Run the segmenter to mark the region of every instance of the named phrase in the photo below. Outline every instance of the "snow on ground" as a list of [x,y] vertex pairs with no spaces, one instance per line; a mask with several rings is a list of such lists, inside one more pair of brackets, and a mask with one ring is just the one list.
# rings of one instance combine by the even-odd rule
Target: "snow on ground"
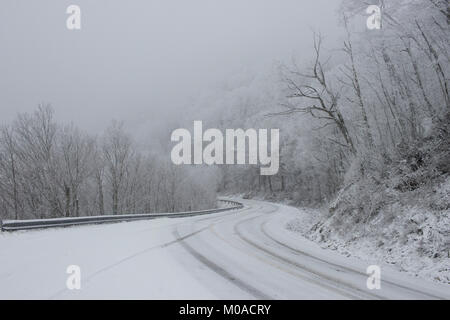
[[[152,299],[197,298],[212,299],[216,296],[190,276],[185,268],[177,262],[171,254],[160,246],[173,240],[169,233],[160,231],[171,227],[181,219],[160,219],[156,220],[52,229],[36,231],[23,231],[0,234],[0,299],[48,299],[83,298],[121,299],[146,298]],[[82,290],[70,291],[66,289],[66,268],[70,265],[80,265],[82,278]],[[185,288],[189,288],[190,294],[186,292]]]
[[[382,289],[375,292],[368,290],[366,268],[369,263],[352,257],[346,257],[334,251],[321,248],[318,244],[307,239],[297,232],[286,232],[286,226],[297,220],[298,230],[307,227],[306,221],[312,216],[289,206],[251,200],[240,200],[246,205],[243,209],[195,217],[170,219],[166,218],[146,221],[0,233],[0,299],[226,299],[423,299],[450,298],[450,292],[447,287],[430,282],[413,280],[388,268],[383,268]],[[66,283],[68,276],[66,270],[69,265],[78,265],[81,269],[81,290],[67,290]]]
[[[433,247],[433,241],[441,243],[450,242],[450,236],[447,240],[438,238],[439,234],[434,231],[438,228],[450,231],[449,212],[443,212],[438,222],[435,214],[416,208],[399,208],[397,218],[389,223],[381,221],[382,215],[370,223],[365,230],[361,232],[355,231],[348,234],[344,237],[337,232],[333,232],[333,227],[327,223],[327,215],[324,210],[314,209],[300,209],[295,217],[286,222],[285,226],[287,230],[299,234],[317,243],[323,248],[334,250],[347,257],[353,256],[363,261],[371,261],[379,265],[388,266],[413,276],[432,280],[441,283],[450,284],[450,256],[435,257],[431,258],[424,254],[423,247]],[[421,234],[429,235],[423,239],[412,232],[412,228],[421,230]],[[384,227],[381,233],[379,223],[383,223]]]

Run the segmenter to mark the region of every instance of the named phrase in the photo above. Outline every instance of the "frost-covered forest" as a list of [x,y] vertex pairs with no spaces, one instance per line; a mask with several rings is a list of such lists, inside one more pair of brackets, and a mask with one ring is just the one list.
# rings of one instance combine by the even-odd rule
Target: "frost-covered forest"
[[20,114],[12,124],[2,127],[0,134],[0,206],[1,218],[23,219],[32,218],[68,217],[96,215],[132,213],[172,212],[211,208],[215,206],[215,193],[206,187],[198,175],[194,178],[192,170],[172,165],[169,159],[165,159],[161,155],[148,152],[139,148],[120,122],[112,122],[104,133],[96,137],[88,135],[72,124],[62,125],[55,122],[53,109],[49,106],[41,106],[32,114]]
[[280,127],[280,172],[275,176],[261,177],[257,167],[223,166],[219,188],[221,192],[242,194],[246,197],[256,196],[274,200],[286,200],[299,206],[324,207],[323,213],[313,218],[311,230],[301,230],[310,238],[336,248],[340,243],[354,252],[361,250],[380,256],[383,261],[397,261],[406,270],[421,270],[435,280],[448,281],[448,269],[450,217],[450,101],[449,93],[450,51],[450,10],[448,1],[432,0],[388,0],[370,2],[382,7],[382,26],[380,30],[367,30],[365,11],[367,4],[352,0],[344,0],[339,10],[340,22],[345,35],[337,46],[318,31],[311,35],[310,59],[277,63],[263,73],[238,75],[212,93],[201,98],[198,107],[199,118],[211,118],[211,126],[227,127]]
[[[209,119],[209,126],[221,128],[277,127],[281,129],[281,168],[278,175],[271,177],[260,177],[258,168],[249,166],[229,166],[223,168],[220,190],[254,194],[261,193],[275,197],[290,197],[298,203],[316,204],[331,201],[341,189],[358,183],[365,188],[382,185],[384,180],[397,174],[401,175],[392,187],[396,190],[413,190],[437,177],[448,174],[448,137],[442,127],[447,125],[450,105],[448,84],[449,66],[449,18],[447,1],[382,1],[383,22],[381,30],[367,30],[365,22],[365,4],[355,1],[345,0],[340,7],[341,27],[347,31],[339,47],[327,46],[327,36],[318,32],[311,35],[310,61],[296,60],[275,64],[262,73],[237,75],[215,91],[200,98],[194,104],[197,111],[192,118]],[[418,150],[425,143],[430,148],[440,148],[438,152],[429,152],[435,157],[432,172],[423,173],[420,169],[429,164],[424,150]]]
[[[339,10],[340,23],[345,35],[338,46],[318,30],[312,34],[308,60],[281,61],[257,72],[242,73],[224,81],[222,86],[196,97],[174,120],[183,127],[189,127],[193,120],[203,120],[206,126],[218,128],[280,128],[280,172],[274,176],[260,176],[258,166],[223,166],[210,170],[185,166],[172,166],[166,146],[151,151],[138,147],[119,123],[113,123],[101,136],[91,136],[71,125],[56,124],[51,108],[42,106],[33,114],[22,114],[12,123],[2,128],[0,150],[0,205],[2,217],[15,218],[49,217],[189,210],[212,206],[217,192],[250,196],[259,195],[274,199],[289,199],[297,205],[315,205],[332,204],[333,217],[349,214],[357,223],[368,219],[389,203],[400,203],[403,196],[416,191],[423,195],[447,180],[449,169],[449,143],[448,128],[450,103],[449,99],[449,4],[444,0],[372,1],[382,7],[382,29],[369,31],[366,26],[366,4],[353,0],[343,0]],[[428,197],[438,211],[448,209],[448,197],[435,201]],[[170,145],[168,128],[164,142]]]
[[[247,0],[135,1],[111,0],[60,2],[2,0],[0,9],[0,299],[240,299],[247,300],[308,299],[450,299],[450,0]],[[221,314],[213,308],[190,312],[187,305],[176,312],[181,316]],[[230,312],[225,305],[224,314],[238,315],[235,303]]]

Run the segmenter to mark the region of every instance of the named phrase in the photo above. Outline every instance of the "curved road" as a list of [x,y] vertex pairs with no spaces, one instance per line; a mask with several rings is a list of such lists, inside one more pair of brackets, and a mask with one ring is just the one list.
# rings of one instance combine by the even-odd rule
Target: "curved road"
[[[121,299],[365,299],[450,299],[450,287],[409,277],[383,266],[381,270],[381,290],[368,290],[366,286],[367,276],[365,271],[369,263],[341,256],[330,250],[325,250],[298,235],[284,229],[284,224],[299,213],[295,208],[259,201],[241,200],[245,205],[244,209],[198,217],[144,221],[37,231],[27,231],[0,234],[0,298],[78,299],[104,298]],[[65,271],[68,265],[78,265],[81,270],[81,290],[68,290],[65,283],[70,275]]]

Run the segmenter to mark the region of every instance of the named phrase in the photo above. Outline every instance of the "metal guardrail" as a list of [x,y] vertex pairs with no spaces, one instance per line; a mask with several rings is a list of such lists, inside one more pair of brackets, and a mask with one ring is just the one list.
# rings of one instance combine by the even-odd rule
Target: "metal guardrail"
[[27,220],[0,220],[0,227],[1,231],[10,231],[36,229],[56,227],[60,227],[91,224],[99,224],[117,222],[121,222],[153,219],[160,218],[179,218],[218,213],[231,210],[241,209],[244,207],[241,203],[229,200],[218,200],[231,206],[227,207],[197,211],[182,212],[174,213],[161,213],[139,214],[114,215],[94,216],[84,217],[62,218]]

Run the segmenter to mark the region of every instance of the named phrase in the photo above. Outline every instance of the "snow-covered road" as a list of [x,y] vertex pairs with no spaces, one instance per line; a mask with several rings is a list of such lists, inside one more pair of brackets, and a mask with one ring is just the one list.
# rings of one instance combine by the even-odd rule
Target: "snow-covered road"
[[[381,290],[368,290],[366,269],[369,264],[355,259],[344,257],[330,250],[326,250],[294,233],[287,231],[284,227],[286,222],[298,215],[298,210],[291,207],[259,201],[241,200],[245,205],[245,209],[197,217],[156,220],[8,233],[0,233],[0,298],[7,299],[245,299],[450,299],[450,287],[409,277],[382,266]],[[67,290],[66,285],[67,275],[66,268],[70,265],[78,265],[81,269],[81,290]]]

